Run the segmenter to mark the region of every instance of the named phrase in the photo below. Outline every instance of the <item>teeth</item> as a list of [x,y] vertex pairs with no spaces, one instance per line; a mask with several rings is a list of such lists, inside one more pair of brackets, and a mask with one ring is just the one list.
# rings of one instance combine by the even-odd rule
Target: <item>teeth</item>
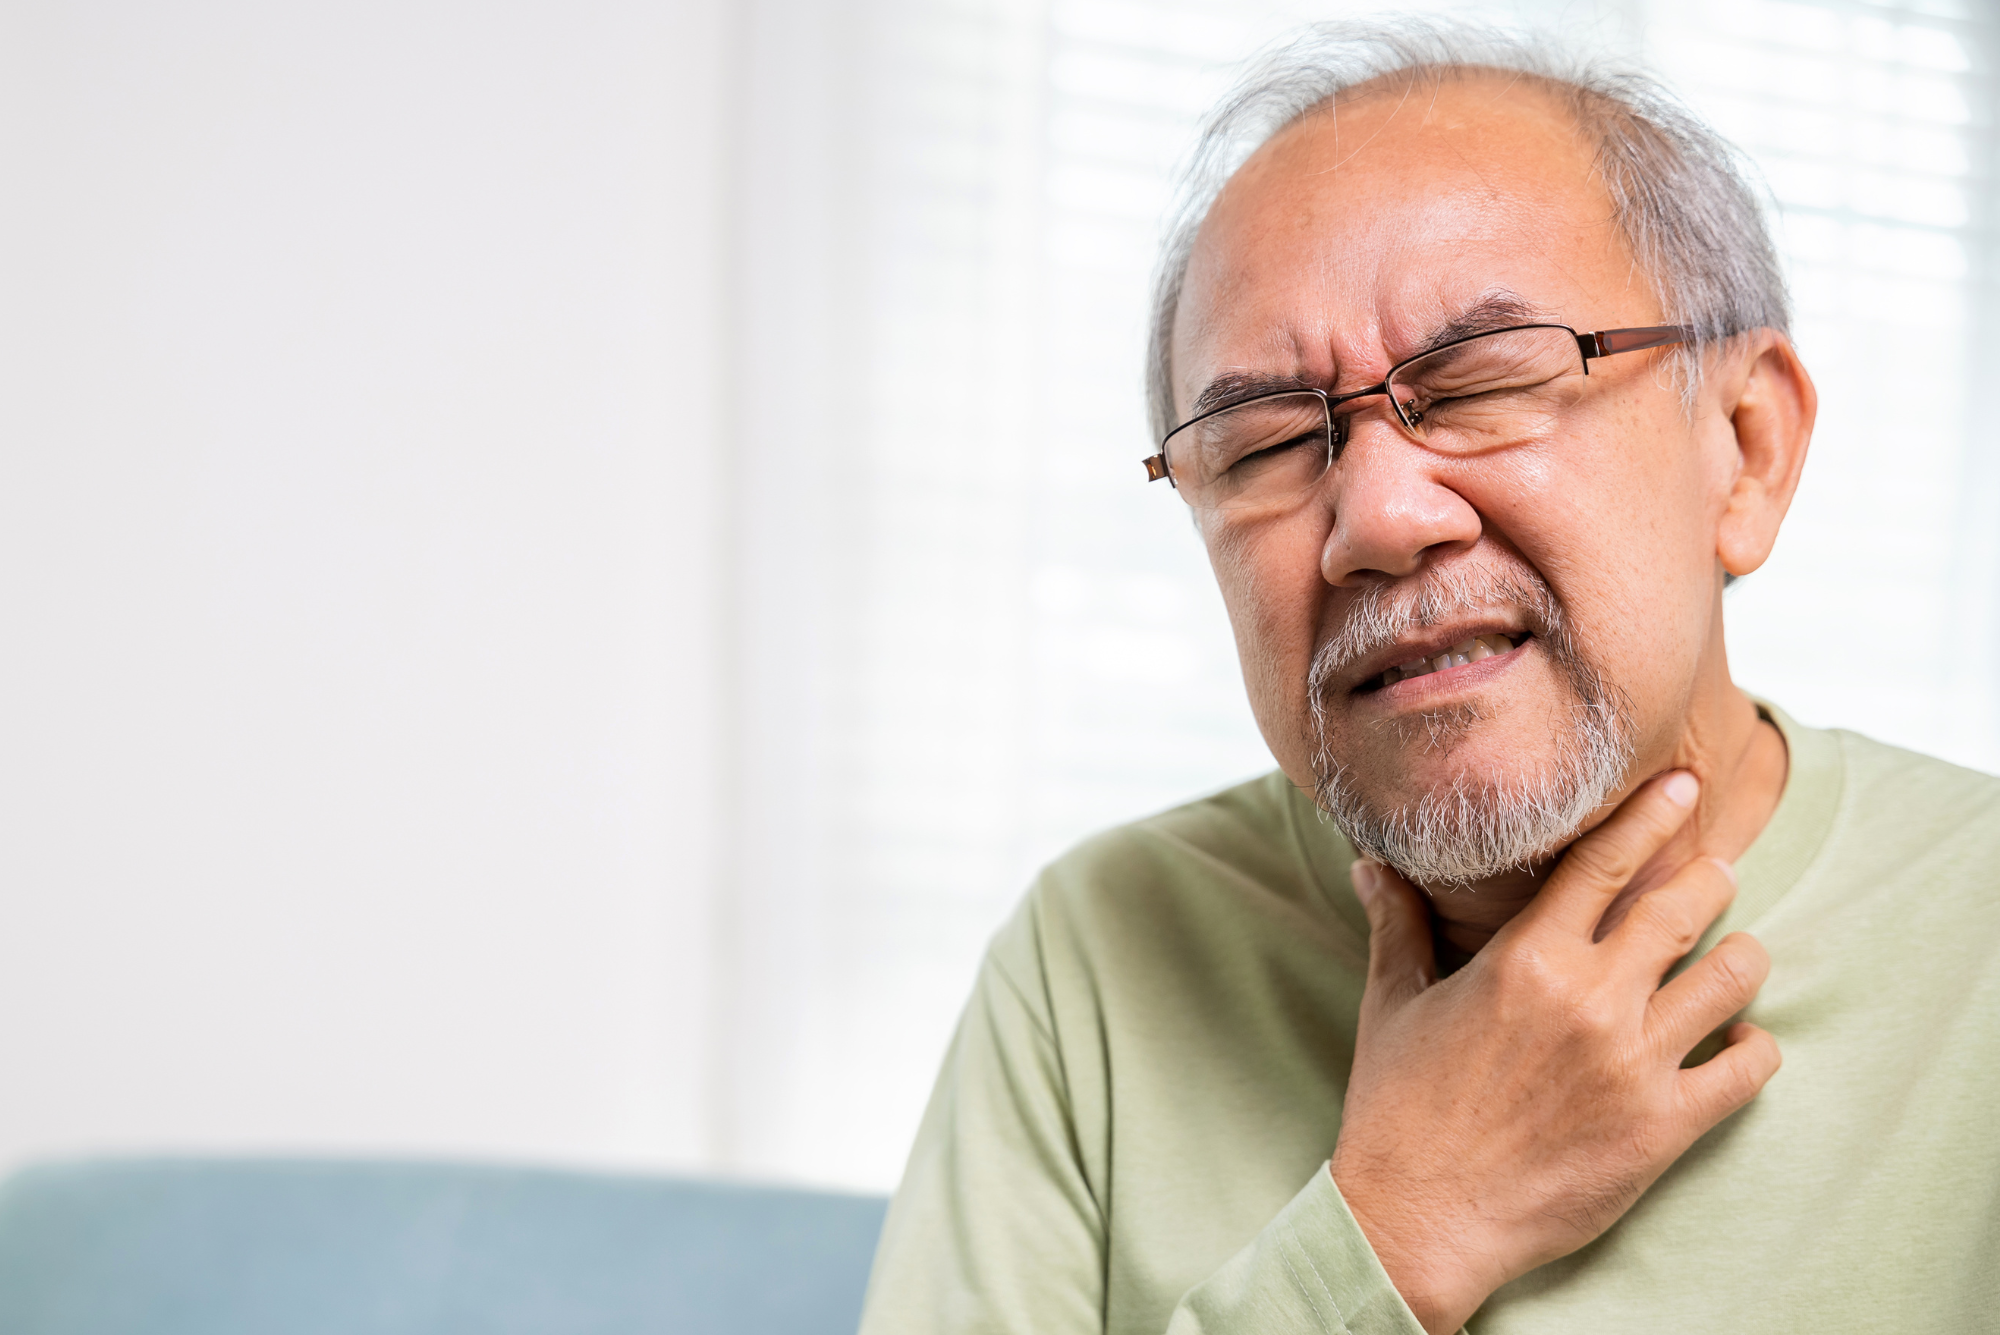
[[1505,653],[1515,647],[1512,638],[1503,634],[1492,634],[1472,638],[1429,659],[1415,659],[1388,669],[1381,678],[1381,686],[1392,685],[1399,681],[1477,662],[1489,657]]

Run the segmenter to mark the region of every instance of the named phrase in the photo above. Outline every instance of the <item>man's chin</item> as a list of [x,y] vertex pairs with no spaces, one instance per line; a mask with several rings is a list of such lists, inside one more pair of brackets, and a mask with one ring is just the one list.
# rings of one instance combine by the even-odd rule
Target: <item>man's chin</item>
[[1339,764],[1353,787],[1373,802],[1397,806],[1413,804],[1428,794],[1454,790],[1477,791],[1515,789],[1562,765],[1559,745],[1546,726],[1537,729],[1511,726],[1508,720],[1485,714],[1455,714],[1449,711],[1430,711],[1370,726],[1348,746],[1340,736],[1329,737],[1324,753]]
[[1371,783],[1363,772],[1350,768],[1345,771],[1346,790],[1351,800],[1371,812],[1382,816],[1413,812],[1427,804],[1434,806],[1447,801],[1462,801],[1485,808],[1537,790],[1544,771],[1503,771],[1488,766],[1461,767],[1453,766],[1428,776],[1401,775],[1386,783]]
[[1384,861],[1431,888],[1468,885],[1535,864],[1572,839],[1623,780],[1630,753],[1619,729],[1523,730],[1489,716],[1457,728],[1447,743],[1371,729],[1365,745],[1343,754],[1339,735],[1326,737],[1317,768],[1319,802],[1360,853]]

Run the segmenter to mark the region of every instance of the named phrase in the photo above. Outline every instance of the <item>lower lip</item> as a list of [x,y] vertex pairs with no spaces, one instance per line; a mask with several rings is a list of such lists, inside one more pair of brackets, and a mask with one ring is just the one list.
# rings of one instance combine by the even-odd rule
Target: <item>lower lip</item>
[[1463,688],[1483,685],[1505,671],[1515,663],[1533,641],[1527,640],[1504,653],[1496,654],[1475,662],[1454,666],[1417,677],[1407,678],[1367,694],[1386,703],[1397,704],[1425,700],[1435,696],[1454,693]]

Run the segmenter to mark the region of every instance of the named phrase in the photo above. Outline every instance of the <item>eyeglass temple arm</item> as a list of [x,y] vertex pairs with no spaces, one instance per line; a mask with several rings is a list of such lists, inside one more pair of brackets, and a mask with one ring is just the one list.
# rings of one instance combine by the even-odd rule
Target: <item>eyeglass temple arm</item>
[[1694,341],[1695,330],[1688,326],[1665,325],[1599,331],[1577,335],[1582,355],[1587,359]]

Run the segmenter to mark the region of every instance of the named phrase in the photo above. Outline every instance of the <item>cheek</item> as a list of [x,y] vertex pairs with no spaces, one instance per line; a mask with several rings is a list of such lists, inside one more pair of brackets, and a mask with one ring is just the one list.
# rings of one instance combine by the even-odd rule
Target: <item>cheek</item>
[[1511,461],[1491,512],[1496,524],[1548,580],[1567,610],[1579,639],[1599,667],[1640,703],[1651,698],[1664,706],[1685,690],[1687,669],[1700,654],[1710,627],[1714,585],[1716,505],[1711,451],[1668,402],[1663,412],[1631,408],[1582,424],[1559,446],[1537,449]]
[[1306,678],[1317,638],[1326,588],[1319,572],[1319,560],[1328,525],[1323,520],[1302,516],[1286,524],[1262,524],[1251,530],[1219,527],[1203,536],[1229,614],[1252,708],[1275,750],[1289,723],[1304,714]]

